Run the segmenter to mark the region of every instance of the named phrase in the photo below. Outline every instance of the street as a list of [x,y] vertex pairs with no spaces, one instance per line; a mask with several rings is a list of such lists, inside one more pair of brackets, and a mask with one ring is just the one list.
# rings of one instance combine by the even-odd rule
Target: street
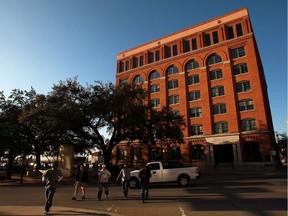
[[[110,193],[108,199],[103,198],[101,202],[96,200],[98,186],[92,183],[88,186],[86,195],[87,199],[81,200],[81,193],[76,201],[72,200],[73,190],[72,185],[61,185],[56,192],[52,209],[58,206],[93,210],[99,210],[107,213],[107,215],[116,214],[128,216],[142,215],[157,216],[197,216],[225,215],[250,216],[287,216],[287,181],[286,174],[272,174],[250,175],[246,174],[234,175],[229,176],[213,175],[202,176],[200,180],[192,181],[189,187],[181,187],[174,183],[158,185],[151,185],[150,190],[150,196],[146,203],[141,203],[140,198],[140,189],[130,189],[127,200],[122,198],[122,189],[120,185],[112,184],[110,187]],[[44,188],[39,184],[34,185],[25,185],[1,186],[1,198],[0,209],[5,206],[44,206]],[[4,213],[0,210],[0,215]],[[88,215],[86,213],[81,215]]]

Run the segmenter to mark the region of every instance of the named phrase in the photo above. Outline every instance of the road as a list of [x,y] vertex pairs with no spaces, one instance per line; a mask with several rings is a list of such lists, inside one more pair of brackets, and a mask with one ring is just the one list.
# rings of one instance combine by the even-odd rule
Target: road
[[[247,216],[287,216],[287,179],[286,174],[278,174],[246,175],[245,174],[228,176],[214,175],[208,175],[204,176],[199,180],[193,181],[189,187],[182,188],[176,184],[152,185],[150,191],[150,199],[145,203],[141,203],[140,198],[140,189],[129,190],[128,199],[123,199],[120,185],[111,184],[109,198],[98,202],[96,199],[98,187],[94,184],[88,186],[86,195],[87,199],[83,200],[79,199],[75,201],[71,199],[73,194],[73,189],[72,185],[61,185],[56,192],[54,202],[54,208],[60,207],[78,208],[105,212],[109,215],[116,214],[127,216],[143,215],[156,216],[212,216],[224,215]],[[34,185],[23,185],[1,186],[0,199],[1,197],[0,209],[7,205],[11,208],[19,206],[24,206],[31,207],[44,205],[44,187],[38,184]]]

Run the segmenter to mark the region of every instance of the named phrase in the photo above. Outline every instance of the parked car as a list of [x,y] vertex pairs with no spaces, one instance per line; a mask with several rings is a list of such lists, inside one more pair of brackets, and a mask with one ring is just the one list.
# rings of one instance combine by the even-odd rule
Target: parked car
[[[150,162],[146,164],[149,169],[150,169],[151,175],[150,183],[172,182],[178,182],[178,184],[182,186],[186,186],[190,184],[190,180],[195,180],[200,178],[200,169],[197,167],[188,166],[184,166],[180,164],[169,164],[166,166],[163,165],[162,162]],[[131,174],[129,186],[131,188],[136,188],[140,185],[140,180],[138,176],[140,171],[141,170],[133,170],[135,171],[131,171]]]

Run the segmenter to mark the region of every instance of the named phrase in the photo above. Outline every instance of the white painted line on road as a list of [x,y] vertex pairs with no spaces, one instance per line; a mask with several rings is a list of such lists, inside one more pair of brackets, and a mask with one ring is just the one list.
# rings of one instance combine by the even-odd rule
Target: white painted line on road
[[184,211],[181,207],[179,207],[180,213],[181,211],[181,216],[186,216],[185,212]]
[[110,208],[107,209],[107,211],[109,211],[114,207],[114,203]]

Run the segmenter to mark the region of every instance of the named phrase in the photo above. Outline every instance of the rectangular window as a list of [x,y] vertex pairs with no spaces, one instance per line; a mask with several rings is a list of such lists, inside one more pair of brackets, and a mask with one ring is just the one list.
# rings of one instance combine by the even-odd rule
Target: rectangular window
[[143,66],[144,62],[144,60],[143,56],[140,56],[140,66]]
[[215,115],[219,114],[223,114],[227,112],[226,109],[226,104],[215,104],[217,105],[213,105],[213,114]]
[[203,134],[203,126],[201,125],[192,125],[190,129],[191,136],[199,135]]
[[155,61],[159,61],[160,59],[160,51],[158,49],[155,53]]
[[173,56],[179,55],[178,54],[177,45],[173,45]]
[[215,44],[219,43],[219,41],[218,32],[216,31],[212,33],[213,35],[213,43]]
[[236,92],[239,93],[244,92],[251,91],[251,88],[250,81],[241,81],[243,82],[236,83]]
[[168,103],[169,105],[178,104],[179,102],[179,95],[172,95],[168,97]]
[[195,90],[197,91],[193,91],[189,92],[189,101],[201,100],[199,99],[201,99],[200,92],[199,90]]
[[204,42],[205,42],[204,46],[210,46],[211,45],[210,34],[204,34]]
[[221,96],[225,94],[224,90],[224,86],[215,86],[217,87],[213,87],[212,90],[212,97],[216,97]]
[[189,52],[190,50],[190,41],[189,40],[185,40],[184,43],[184,52]]
[[165,48],[165,58],[170,58],[171,56],[171,47],[167,46]]
[[237,35],[238,37],[243,35],[242,26],[241,24],[236,24],[236,29]]
[[201,117],[202,115],[202,109],[199,107],[195,107],[197,108],[191,108],[190,111],[190,118],[192,118]]
[[233,26],[228,26],[227,29],[227,38],[229,39],[233,39],[234,37]]
[[244,99],[246,100],[239,101],[239,111],[246,111],[253,110],[254,108],[254,104],[253,100],[249,99]]
[[199,75],[191,75],[193,76],[189,76],[188,79],[188,85],[198,84],[200,82],[199,79]]
[[152,108],[153,107],[155,108],[160,107],[160,99],[158,98],[155,98],[151,99]]
[[138,57],[134,57],[133,60],[133,68],[137,68],[138,66]]
[[151,93],[155,93],[160,91],[160,85],[158,84],[153,84],[155,85],[151,85],[150,92]]
[[196,38],[193,38],[192,41],[192,50],[197,50],[197,42]]
[[125,66],[124,62],[120,62],[120,72],[123,72],[125,67]]
[[214,125],[215,134],[227,133],[229,132],[228,127],[228,123],[226,122],[219,122]]
[[129,70],[129,62],[128,59],[125,63],[125,71]]
[[148,63],[153,63],[154,61],[154,52],[148,52]]
[[222,70],[220,69],[216,69],[218,70],[211,71],[210,74],[210,80],[214,80],[223,78]]
[[246,54],[245,55],[245,51],[244,47],[241,47],[233,49],[231,51],[231,58],[233,59],[245,56]]
[[239,64],[233,67],[233,71],[234,75],[240,75],[238,74],[248,73],[248,67],[246,63],[242,63],[244,64]]
[[178,80],[172,80],[168,82],[168,89],[173,89],[178,88]]

